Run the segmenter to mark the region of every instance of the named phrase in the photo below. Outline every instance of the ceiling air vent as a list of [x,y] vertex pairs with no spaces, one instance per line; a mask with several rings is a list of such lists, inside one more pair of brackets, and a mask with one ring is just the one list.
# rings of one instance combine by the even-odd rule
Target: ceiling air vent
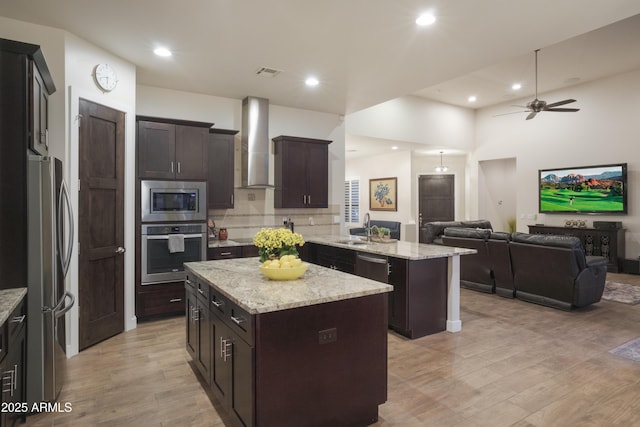
[[266,67],[260,67],[256,72],[257,75],[261,75],[270,77],[274,77],[281,73],[283,71],[274,68]]

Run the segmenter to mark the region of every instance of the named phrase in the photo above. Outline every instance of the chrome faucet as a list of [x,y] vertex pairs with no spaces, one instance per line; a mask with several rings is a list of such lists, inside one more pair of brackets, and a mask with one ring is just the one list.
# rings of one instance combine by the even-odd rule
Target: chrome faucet
[[367,241],[371,241],[371,235],[370,218],[370,214],[367,212],[364,216],[364,226],[366,233]]

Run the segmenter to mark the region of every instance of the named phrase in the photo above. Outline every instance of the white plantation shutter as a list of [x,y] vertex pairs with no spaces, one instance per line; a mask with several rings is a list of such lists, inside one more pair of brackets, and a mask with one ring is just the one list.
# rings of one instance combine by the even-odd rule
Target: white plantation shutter
[[359,178],[353,178],[345,180],[345,212],[344,217],[345,223],[359,223],[359,189],[360,191],[359,183],[360,185]]

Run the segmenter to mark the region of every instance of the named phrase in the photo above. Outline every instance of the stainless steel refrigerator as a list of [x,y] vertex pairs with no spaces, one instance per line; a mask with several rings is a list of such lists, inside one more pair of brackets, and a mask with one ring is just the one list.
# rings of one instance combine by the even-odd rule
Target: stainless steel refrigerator
[[74,304],[75,298],[65,287],[65,278],[69,267],[73,246],[73,214],[67,190],[63,178],[62,162],[57,158],[31,155],[28,159],[28,190],[27,197],[28,235],[28,272],[27,389],[27,400],[30,407],[37,402],[52,402],[57,399],[64,380],[64,368],[66,363],[65,340],[65,315]]

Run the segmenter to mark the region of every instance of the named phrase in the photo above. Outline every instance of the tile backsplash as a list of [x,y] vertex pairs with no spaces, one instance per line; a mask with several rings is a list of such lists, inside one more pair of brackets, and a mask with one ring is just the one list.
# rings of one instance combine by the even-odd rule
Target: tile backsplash
[[275,209],[273,201],[273,189],[258,189],[236,188],[235,192],[234,209],[217,210],[208,210],[208,217],[213,220],[218,229],[223,227],[227,229],[229,239],[252,238],[261,228],[270,227],[282,227],[285,220],[290,219],[294,224],[294,231],[304,236],[340,234],[340,222],[335,220],[340,218],[340,205],[331,205],[327,208],[321,209]]

